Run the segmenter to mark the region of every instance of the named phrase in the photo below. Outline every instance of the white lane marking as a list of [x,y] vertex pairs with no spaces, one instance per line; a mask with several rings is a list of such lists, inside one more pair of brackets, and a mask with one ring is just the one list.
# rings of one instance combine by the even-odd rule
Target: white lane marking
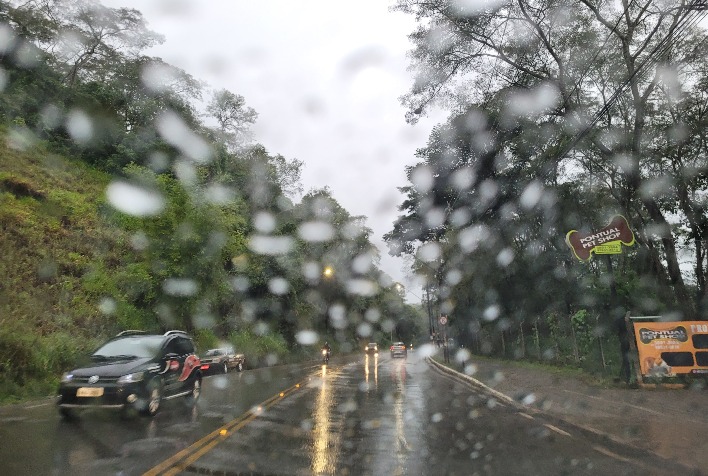
[[598,452],[605,455],[626,463],[632,463],[636,464],[636,461],[621,456],[607,449],[600,446],[593,446],[593,449]]
[[522,412],[518,412],[518,414],[528,419],[533,420],[534,420],[534,417],[526,413]]
[[628,458],[624,457],[605,448],[601,446],[594,445],[592,448],[596,451],[602,454],[610,457],[622,462],[634,465],[643,469],[650,473],[657,469],[656,467],[649,465],[645,464],[641,461]]
[[449,369],[443,365],[436,362],[431,358],[426,357],[431,361],[443,372],[445,373],[448,378],[455,380],[451,373],[459,378],[467,380],[474,385],[480,387],[488,393],[500,400],[498,403],[502,405],[506,403],[513,405],[517,405],[514,399],[509,396],[490,387],[471,376],[457,372],[451,369]]
[[[565,389],[562,391],[569,393],[609,403],[616,404],[618,402],[609,400],[599,397],[590,395]],[[626,403],[627,406],[643,411],[657,415],[666,415],[664,413],[647,408],[640,406]]]
[[41,404],[27,406],[24,408],[29,409],[37,408],[50,405],[50,403],[43,403]]
[[565,431],[558,428],[553,425],[547,423],[543,425],[553,431],[565,436],[570,437],[571,437],[571,434]]
[[[484,389],[477,389],[478,391],[482,390],[486,390],[487,393],[492,393],[491,398],[487,402],[488,405],[496,406],[505,407],[510,403],[514,403],[513,399],[490,388],[480,382],[479,381],[479,386],[484,387]],[[460,383],[459,379],[457,379],[453,376],[446,374],[440,375],[445,378],[454,383]],[[471,380],[477,381],[471,377],[467,376],[463,376]],[[476,384],[473,382],[467,382],[469,383]]]

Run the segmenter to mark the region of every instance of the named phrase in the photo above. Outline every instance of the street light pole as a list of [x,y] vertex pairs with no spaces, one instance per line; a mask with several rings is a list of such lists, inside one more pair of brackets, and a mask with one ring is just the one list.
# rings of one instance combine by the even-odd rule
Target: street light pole
[[330,266],[326,266],[322,272],[324,278],[324,282],[322,287],[323,293],[323,297],[325,300],[325,314],[324,318],[325,322],[325,333],[328,334],[329,332],[329,310],[330,300],[329,296],[331,283],[329,283],[334,274],[334,269]]

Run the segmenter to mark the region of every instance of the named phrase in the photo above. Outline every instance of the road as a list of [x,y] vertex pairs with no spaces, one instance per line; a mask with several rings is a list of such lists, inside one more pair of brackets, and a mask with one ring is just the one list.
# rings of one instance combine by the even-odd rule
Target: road
[[357,356],[333,359],[328,366],[310,364],[267,368],[205,378],[202,398],[195,409],[188,409],[179,401],[167,402],[156,417],[122,420],[111,412],[84,412],[78,421],[63,422],[51,401],[0,408],[0,466],[5,474],[98,475],[177,474],[260,475],[351,474],[392,475],[425,474],[471,475],[476,474],[673,474],[676,470],[668,461],[575,431],[573,427],[532,412],[482,391],[459,379],[438,371],[423,358],[410,353],[407,359],[393,359],[384,354],[377,357]]

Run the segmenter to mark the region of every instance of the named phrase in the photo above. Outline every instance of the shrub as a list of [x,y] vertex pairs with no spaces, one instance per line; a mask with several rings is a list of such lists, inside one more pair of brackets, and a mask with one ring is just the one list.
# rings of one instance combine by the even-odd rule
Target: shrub
[[282,362],[284,357],[288,354],[288,349],[286,340],[282,335],[275,333],[271,333],[262,335],[258,335],[249,330],[243,330],[230,334],[229,339],[237,352],[245,354],[248,365],[274,365],[275,363]]
[[197,348],[197,353],[200,354],[209,349],[215,348],[220,346],[219,339],[211,329],[197,329],[193,334],[194,341]]

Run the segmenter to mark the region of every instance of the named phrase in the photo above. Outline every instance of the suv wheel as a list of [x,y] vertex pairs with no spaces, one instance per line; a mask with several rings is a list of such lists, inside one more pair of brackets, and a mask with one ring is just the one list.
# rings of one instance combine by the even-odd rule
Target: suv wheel
[[59,407],[59,411],[64,420],[69,421],[76,419],[77,415],[76,412],[69,408]]
[[198,377],[194,377],[192,384],[191,392],[187,396],[187,402],[189,406],[195,406],[201,394],[201,379]]
[[142,412],[146,415],[151,417],[155,415],[158,411],[160,407],[162,398],[162,385],[159,379],[155,378],[156,379],[151,380],[147,388],[147,399],[145,407]]

